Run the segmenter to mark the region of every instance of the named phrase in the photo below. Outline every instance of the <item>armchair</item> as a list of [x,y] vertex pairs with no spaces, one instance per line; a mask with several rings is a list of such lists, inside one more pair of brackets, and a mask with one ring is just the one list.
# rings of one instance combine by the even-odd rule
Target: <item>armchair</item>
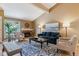
[[24,35],[22,33],[18,32],[16,32],[15,35],[16,38],[19,42],[24,40]]
[[62,39],[59,39],[57,42],[57,51],[58,49],[63,50],[69,52],[70,54],[74,56],[75,54],[75,50],[77,42],[77,39],[75,35],[74,35],[68,40],[64,39],[66,40]]

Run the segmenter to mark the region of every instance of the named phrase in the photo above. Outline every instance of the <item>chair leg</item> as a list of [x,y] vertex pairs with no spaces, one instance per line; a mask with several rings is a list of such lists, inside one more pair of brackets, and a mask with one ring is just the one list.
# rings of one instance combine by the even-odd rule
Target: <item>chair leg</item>
[[22,51],[20,51],[20,56],[22,56]]
[[48,40],[47,42],[47,47],[48,45]]
[[2,56],[3,56],[4,48],[3,46],[2,52]]
[[60,49],[57,49],[57,54],[59,50]]
[[75,52],[73,52],[73,56],[75,56]]

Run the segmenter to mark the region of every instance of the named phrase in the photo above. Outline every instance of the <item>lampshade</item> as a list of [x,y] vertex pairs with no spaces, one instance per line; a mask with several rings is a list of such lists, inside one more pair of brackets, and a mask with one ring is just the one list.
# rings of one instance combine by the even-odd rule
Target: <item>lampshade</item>
[[70,27],[70,24],[67,22],[66,21],[63,25],[63,27]]

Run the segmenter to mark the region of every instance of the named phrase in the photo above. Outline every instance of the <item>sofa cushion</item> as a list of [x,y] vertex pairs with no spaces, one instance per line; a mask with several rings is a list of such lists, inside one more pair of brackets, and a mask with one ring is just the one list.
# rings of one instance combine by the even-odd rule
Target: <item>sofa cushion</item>
[[51,32],[47,32],[46,35],[46,36],[50,36],[51,34]]
[[48,41],[48,43],[57,44],[57,39],[55,38],[50,38]]

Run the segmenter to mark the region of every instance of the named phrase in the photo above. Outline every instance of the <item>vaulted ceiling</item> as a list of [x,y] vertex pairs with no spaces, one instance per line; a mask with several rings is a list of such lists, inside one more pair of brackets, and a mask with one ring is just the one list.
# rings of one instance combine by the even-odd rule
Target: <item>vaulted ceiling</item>
[[4,16],[9,17],[21,19],[34,21],[32,20],[34,20],[41,15],[46,12],[49,12],[49,9],[53,7],[56,3],[0,3],[0,7],[4,10]]

